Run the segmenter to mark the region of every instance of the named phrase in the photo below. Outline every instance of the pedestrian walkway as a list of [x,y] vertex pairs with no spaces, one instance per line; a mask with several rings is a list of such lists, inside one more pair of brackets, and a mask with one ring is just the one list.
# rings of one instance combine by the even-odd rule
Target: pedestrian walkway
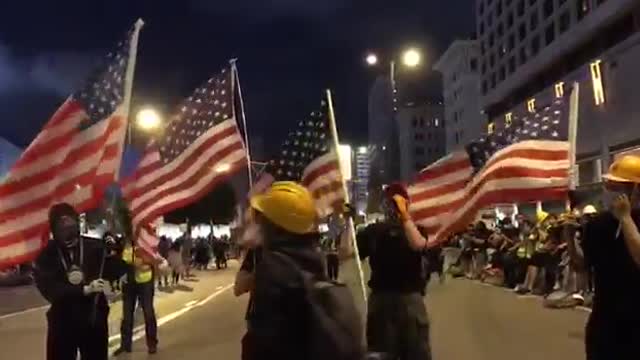
[[[46,335],[46,320],[45,315],[47,307],[45,306],[30,310],[0,316],[0,348],[2,348],[2,358],[13,359],[38,360],[44,358],[44,347]],[[236,271],[239,266],[237,262],[230,260],[228,270],[219,270],[195,271],[196,277],[188,281],[183,281],[181,285],[172,292],[157,291],[155,301],[156,313],[160,323],[163,324],[190,308],[195,306],[213,294],[227,288],[233,281]],[[119,345],[119,328],[122,315],[122,303],[118,301],[111,305],[111,309],[109,317],[110,343],[112,350]],[[144,334],[142,313],[137,311],[135,321],[134,338],[141,338]],[[162,327],[158,332],[161,344],[163,340]]]

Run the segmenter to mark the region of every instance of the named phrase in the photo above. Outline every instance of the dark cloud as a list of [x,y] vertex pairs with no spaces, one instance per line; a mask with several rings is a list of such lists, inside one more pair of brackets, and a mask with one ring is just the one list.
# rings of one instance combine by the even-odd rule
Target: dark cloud
[[208,14],[230,16],[249,22],[261,22],[270,21],[275,18],[284,17],[297,17],[309,19],[321,19],[335,14],[341,10],[347,8],[352,5],[355,1],[351,0],[236,0],[223,3],[219,1],[203,0],[190,0],[196,10],[200,10]]

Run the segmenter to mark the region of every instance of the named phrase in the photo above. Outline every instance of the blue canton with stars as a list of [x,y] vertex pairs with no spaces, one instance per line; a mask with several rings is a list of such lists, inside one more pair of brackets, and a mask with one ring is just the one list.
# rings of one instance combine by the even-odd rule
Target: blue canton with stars
[[513,114],[512,124],[500,130],[482,137],[466,146],[466,150],[468,154],[472,165],[476,171],[479,171],[492,156],[498,151],[508,146],[522,141],[531,140],[547,140],[568,141],[568,102],[569,95],[564,97],[554,99],[552,103],[544,107],[535,113]]
[[73,98],[80,103],[88,116],[80,125],[81,129],[85,129],[100,121],[105,119],[114,113],[117,107],[123,102],[124,98],[125,79],[129,59],[130,43],[133,32],[133,29],[128,35],[126,40],[119,43],[114,51],[109,53],[106,58],[104,65],[96,69],[91,75],[86,83],[80,90],[73,94]]
[[225,68],[218,74],[211,78],[203,85],[196,89],[193,95],[189,97],[179,106],[179,110],[165,130],[165,134],[158,143],[161,160],[165,163],[171,162],[181,154],[201,136],[213,127],[234,116],[234,109],[232,89],[232,75],[230,70]]
[[295,130],[289,133],[287,139],[282,145],[279,157],[270,161],[267,167],[266,172],[272,175],[276,181],[301,181],[304,170],[308,165],[316,159],[328,153],[332,149],[330,145],[332,141],[328,119],[328,114],[326,105],[323,101],[321,110],[312,112],[308,119],[300,121]]

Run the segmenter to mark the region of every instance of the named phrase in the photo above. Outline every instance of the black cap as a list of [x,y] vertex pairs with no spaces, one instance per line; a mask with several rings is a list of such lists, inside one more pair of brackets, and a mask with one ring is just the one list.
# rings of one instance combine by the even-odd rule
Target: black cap
[[67,203],[59,203],[52,206],[49,211],[49,225],[52,230],[55,222],[63,216],[69,216],[74,218],[77,220],[79,217],[79,215],[73,206]]

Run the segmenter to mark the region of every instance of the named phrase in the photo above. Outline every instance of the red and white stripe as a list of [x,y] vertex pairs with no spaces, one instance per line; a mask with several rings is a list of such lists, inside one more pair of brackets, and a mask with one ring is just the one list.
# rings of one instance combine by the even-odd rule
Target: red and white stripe
[[186,205],[209,192],[216,185],[237,171],[246,168],[246,154],[242,138],[237,128],[235,119],[231,118],[211,128],[201,136],[180,155],[170,163],[163,164],[157,150],[153,150],[144,156],[134,176],[135,184],[132,189],[128,185],[126,191],[130,196],[130,208],[132,212],[134,229],[168,212]]
[[421,171],[416,180],[408,189],[411,200],[410,207],[410,212],[416,224],[424,227],[430,236],[435,235],[445,220],[465,199],[465,188],[473,175],[473,168],[465,151],[459,151],[444,157]]
[[[501,203],[513,203],[550,200],[561,200],[566,198],[569,184],[569,143],[561,141],[537,140],[529,140],[514,144],[495,153],[480,171],[461,190],[456,186],[450,185],[454,190],[446,194],[436,191],[432,194],[441,200],[432,203],[432,208],[443,209],[431,231],[435,230],[435,240],[443,241],[452,234],[463,229],[474,220],[478,210]],[[424,220],[424,214],[429,213],[422,208],[416,211],[416,205],[422,203],[419,199],[412,207],[412,212],[419,223]]]
[[319,216],[323,217],[331,214],[335,209],[339,208],[344,204],[345,196],[341,171],[336,151],[332,151],[313,160],[305,169],[302,176],[301,183],[311,191],[316,202],[316,206]]
[[90,209],[98,204],[106,187],[113,182],[120,167],[122,149],[126,130],[126,112],[122,104],[110,117],[82,130],[80,124],[84,121],[89,121],[88,116],[78,101],[70,97],[56,112],[43,129],[21,156],[0,186],[0,268],[23,263],[34,259],[48,239],[48,209],[57,202],[68,202],[80,212]]

